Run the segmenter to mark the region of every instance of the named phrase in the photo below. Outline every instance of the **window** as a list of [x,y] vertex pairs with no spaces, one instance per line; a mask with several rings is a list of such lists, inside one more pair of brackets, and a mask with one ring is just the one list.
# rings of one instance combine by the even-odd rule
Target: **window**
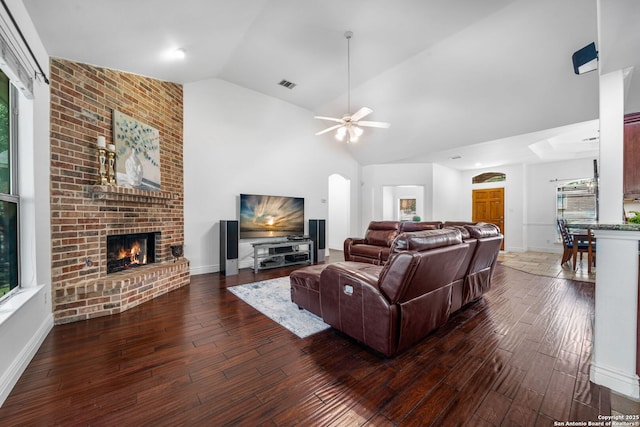
[[506,181],[506,174],[499,172],[487,172],[474,176],[472,179],[472,183],[475,184],[487,183],[498,182]]
[[593,178],[584,178],[566,183],[556,188],[557,219],[564,219],[570,221],[588,221],[597,220],[597,180]]
[[17,137],[15,122],[15,92],[8,77],[0,70],[0,300],[12,290],[18,287],[19,283],[18,246],[18,229],[19,201],[17,189],[16,157]]

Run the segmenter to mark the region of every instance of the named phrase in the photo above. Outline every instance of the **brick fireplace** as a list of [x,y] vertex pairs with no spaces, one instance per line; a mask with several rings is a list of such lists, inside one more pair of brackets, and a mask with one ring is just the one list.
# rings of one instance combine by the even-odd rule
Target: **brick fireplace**
[[[183,91],[180,85],[117,71],[60,59],[51,58],[51,222],[53,309],[55,322],[59,324],[118,313],[162,295],[189,283],[189,262],[182,257],[175,258],[170,247],[184,244],[183,175]],[[117,110],[159,130],[160,150],[161,191],[139,190],[113,186],[96,185],[98,163],[96,151],[97,136],[105,136],[108,143],[112,143],[112,110]],[[152,243],[153,261],[141,264],[136,254],[129,252],[130,261],[117,261],[128,266],[111,273],[108,265],[117,263],[109,252],[107,241],[110,236],[121,236],[127,234],[152,236]]]

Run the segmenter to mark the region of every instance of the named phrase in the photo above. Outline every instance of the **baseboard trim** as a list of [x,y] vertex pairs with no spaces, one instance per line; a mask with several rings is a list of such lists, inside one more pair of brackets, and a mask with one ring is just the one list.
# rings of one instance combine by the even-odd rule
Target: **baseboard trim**
[[43,321],[36,332],[5,372],[0,380],[0,407],[2,406],[13,388],[20,378],[44,341],[48,334],[52,329],[54,325],[53,315],[49,314]]
[[191,266],[189,271],[191,275],[198,275],[217,272],[219,271],[219,266],[217,265],[208,265],[210,266],[205,266],[195,267]]
[[[190,269],[190,275],[198,275],[211,273],[220,272],[220,264],[210,265],[197,267],[191,266]],[[238,268],[249,268],[253,269],[253,262],[252,258],[247,260],[240,260]]]
[[615,392],[636,400],[640,399],[640,383],[638,375],[634,373],[629,373],[592,363],[590,370],[590,379],[595,383],[609,388]]

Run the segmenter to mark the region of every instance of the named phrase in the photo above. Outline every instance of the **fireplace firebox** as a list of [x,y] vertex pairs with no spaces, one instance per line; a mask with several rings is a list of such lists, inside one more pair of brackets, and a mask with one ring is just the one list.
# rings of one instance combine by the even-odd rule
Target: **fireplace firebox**
[[107,236],[107,274],[121,271],[149,264],[155,262],[156,233],[138,233],[134,234],[128,234]]

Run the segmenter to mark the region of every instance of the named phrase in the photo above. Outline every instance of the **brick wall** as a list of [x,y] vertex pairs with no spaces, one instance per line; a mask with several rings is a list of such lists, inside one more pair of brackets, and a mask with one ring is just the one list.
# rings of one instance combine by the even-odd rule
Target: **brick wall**
[[[66,60],[51,58],[51,224],[53,308],[55,323],[63,323],[117,313],[189,283],[188,260],[174,260],[169,245],[184,243],[183,176],[183,90],[181,85]],[[117,110],[159,130],[160,148],[161,192],[155,192],[96,185],[98,165],[96,143],[98,135],[106,136],[107,144],[112,143],[112,110]],[[123,272],[106,275],[106,238],[108,234],[160,232],[160,238],[156,245],[156,263]]]

